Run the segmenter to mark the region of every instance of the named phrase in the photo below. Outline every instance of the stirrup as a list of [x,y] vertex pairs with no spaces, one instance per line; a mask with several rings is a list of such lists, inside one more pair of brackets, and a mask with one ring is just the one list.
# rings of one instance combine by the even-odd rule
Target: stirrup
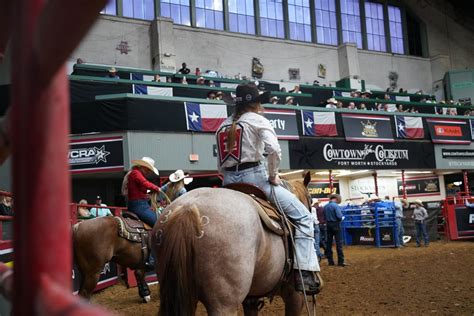
[[155,270],[155,269],[154,265],[148,262],[147,263],[146,261],[145,266],[144,268],[145,272],[150,272]]

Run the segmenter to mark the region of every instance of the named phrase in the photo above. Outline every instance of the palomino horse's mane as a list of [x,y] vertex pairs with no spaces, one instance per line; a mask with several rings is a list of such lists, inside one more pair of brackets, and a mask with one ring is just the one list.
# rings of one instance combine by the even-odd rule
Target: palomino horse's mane
[[291,192],[296,195],[297,198],[307,207],[310,212],[311,208],[311,197],[303,181],[299,180],[290,180],[282,179],[282,186],[284,187]]

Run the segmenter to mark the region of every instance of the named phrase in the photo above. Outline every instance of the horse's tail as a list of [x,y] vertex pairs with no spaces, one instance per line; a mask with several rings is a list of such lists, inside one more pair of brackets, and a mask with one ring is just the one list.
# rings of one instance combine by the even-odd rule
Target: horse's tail
[[197,288],[195,268],[195,244],[197,239],[202,233],[201,216],[199,210],[195,205],[190,207],[184,207],[170,211],[169,217],[164,216],[161,225],[162,231],[159,250],[157,256],[158,264],[162,266],[160,278],[160,310],[159,315],[194,315],[197,301]]

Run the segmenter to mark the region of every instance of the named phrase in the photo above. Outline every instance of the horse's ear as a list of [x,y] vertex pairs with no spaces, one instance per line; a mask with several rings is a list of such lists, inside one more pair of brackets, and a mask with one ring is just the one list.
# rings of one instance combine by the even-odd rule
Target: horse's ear
[[306,188],[308,185],[311,181],[311,174],[309,170],[308,173],[307,171],[304,177],[304,184]]

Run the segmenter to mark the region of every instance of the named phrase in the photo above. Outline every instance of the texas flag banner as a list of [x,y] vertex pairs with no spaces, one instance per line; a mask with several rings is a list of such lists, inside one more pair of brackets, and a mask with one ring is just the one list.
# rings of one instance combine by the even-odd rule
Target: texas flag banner
[[301,111],[303,128],[302,128],[304,136],[338,136],[336,125],[335,116],[335,112],[321,112],[305,111]]
[[422,119],[421,117],[401,116],[395,116],[395,126],[397,138],[406,139],[424,139],[424,132]]
[[224,104],[202,104],[187,102],[184,103],[187,125],[187,129],[191,131],[204,132],[215,132],[227,117],[227,106]]
[[173,96],[173,89],[170,87],[159,87],[155,86],[139,85],[135,85],[134,83],[133,88],[134,94],[154,95],[165,96]]

